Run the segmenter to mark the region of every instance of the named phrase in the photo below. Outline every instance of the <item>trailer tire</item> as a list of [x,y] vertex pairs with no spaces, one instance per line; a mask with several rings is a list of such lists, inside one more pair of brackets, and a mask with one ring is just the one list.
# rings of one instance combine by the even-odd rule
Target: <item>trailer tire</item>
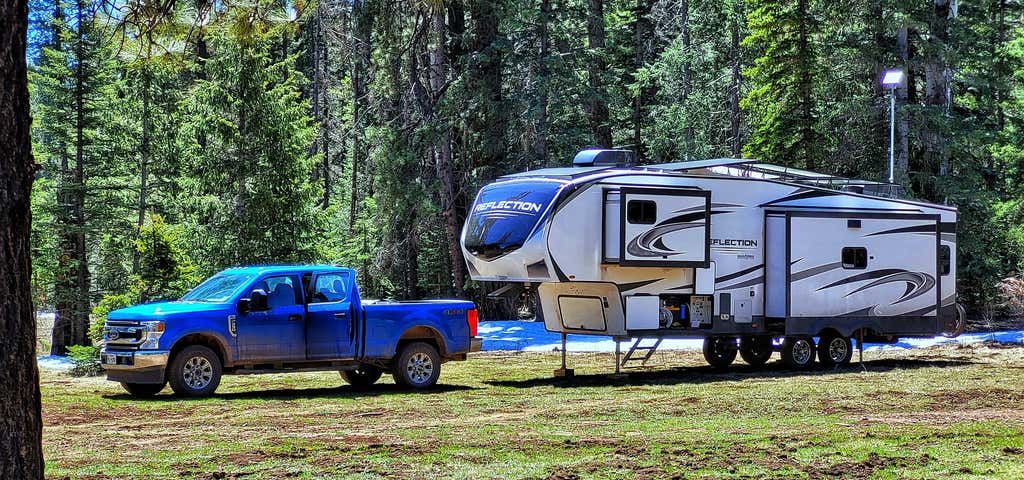
[[743,337],[740,344],[739,353],[743,360],[748,364],[752,366],[762,366],[772,357],[773,350],[771,337],[765,336],[758,336],[754,337]]
[[159,393],[166,386],[166,382],[158,384],[148,384],[125,382],[120,382],[121,385],[126,392],[131,396],[137,398],[147,398],[152,397]]
[[833,367],[845,365],[851,361],[853,352],[851,339],[832,333],[834,334],[826,334],[821,336],[817,347],[819,363],[825,367]]
[[422,342],[414,342],[404,345],[398,356],[392,363],[392,373],[395,383],[403,387],[414,389],[426,389],[435,385],[440,375],[441,365],[441,359],[436,348],[429,344]]
[[341,375],[346,382],[352,386],[358,388],[364,388],[372,385],[379,380],[382,375],[381,369],[375,366],[366,364],[361,364],[356,370],[341,370]]
[[713,336],[704,338],[703,349],[703,354],[706,361],[714,368],[718,370],[723,370],[733,363],[737,354],[736,340],[734,337],[716,336]]
[[191,345],[176,353],[169,364],[168,379],[172,389],[176,395],[188,397],[204,397],[213,394],[219,385],[221,378],[222,368],[219,356],[209,348],[202,345]]
[[783,360],[787,366],[794,369],[803,370],[813,367],[816,350],[815,344],[812,337],[806,336],[796,336],[794,337],[786,337],[783,342],[782,349],[782,356]]

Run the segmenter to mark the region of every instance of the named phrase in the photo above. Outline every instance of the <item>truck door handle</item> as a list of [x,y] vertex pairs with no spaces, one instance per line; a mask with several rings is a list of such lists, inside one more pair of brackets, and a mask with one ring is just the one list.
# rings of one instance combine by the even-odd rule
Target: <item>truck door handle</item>
[[292,322],[296,321],[300,321],[302,320],[302,316],[298,314],[292,314],[294,315],[289,315],[288,320]]
[[337,312],[339,313],[335,313],[334,316],[336,318],[344,318],[348,315],[347,314],[346,312]]

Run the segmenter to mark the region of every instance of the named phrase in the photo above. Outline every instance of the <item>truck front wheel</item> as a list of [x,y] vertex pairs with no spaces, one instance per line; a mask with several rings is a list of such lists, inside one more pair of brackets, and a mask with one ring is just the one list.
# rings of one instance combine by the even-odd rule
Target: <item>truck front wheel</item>
[[133,397],[140,398],[146,398],[154,396],[164,389],[166,382],[158,384],[146,384],[125,382],[121,382],[121,386]]
[[364,364],[353,370],[342,370],[341,374],[345,381],[354,387],[368,387],[374,384],[382,375],[382,371],[378,367],[371,365]]
[[193,345],[185,348],[176,354],[171,361],[168,373],[168,379],[172,389],[177,395],[191,397],[202,397],[210,395],[217,389],[221,378],[222,368],[219,357],[209,348],[201,345]]
[[395,383],[404,387],[416,389],[424,389],[429,388],[436,384],[440,374],[441,362],[437,349],[427,343],[419,342],[406,344],[392,365],[392,373]]

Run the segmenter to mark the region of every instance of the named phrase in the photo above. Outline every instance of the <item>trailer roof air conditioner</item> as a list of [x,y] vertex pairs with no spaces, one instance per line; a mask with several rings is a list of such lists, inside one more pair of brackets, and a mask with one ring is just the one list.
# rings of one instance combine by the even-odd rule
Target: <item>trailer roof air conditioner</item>
[[578,152],[573,161],[574,167],[609,166],[607,167],[631,167],[634,163],[634,155],[632,151],[628,150],[617,150],[589,149]]

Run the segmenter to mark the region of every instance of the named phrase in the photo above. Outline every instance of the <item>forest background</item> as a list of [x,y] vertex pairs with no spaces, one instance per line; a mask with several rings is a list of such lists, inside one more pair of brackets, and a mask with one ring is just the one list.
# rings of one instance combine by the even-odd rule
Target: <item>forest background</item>
[[504,174],[549,166],[568,166],[576,152],[590,146],[634,149],[641,164],[720,157],[742,157],[845,176],[884,181],[888,173],[889,93],[878,81],[885,70],[898,67],[908,74],[896,97],[895,177],[914,197],[959,207],[959,297],[976,319],[1020,315],[1024,243],[1024,5],[1018,0],[885,0],[387,0],[114,2],[98,0],[30,0],[29,51],[33,153],[41,166],[32,194],[32,285],[36,308],[57,311],[51,351],[89,343],[89,317],[118,306],[179,296],[202,278],[230,265],[325,261],[358,268],[364,296],[403,298],[458,296],[475,299],[492,319],[512,313],[484,299],[490,287],[469,281],[457,238],[477,188]]

